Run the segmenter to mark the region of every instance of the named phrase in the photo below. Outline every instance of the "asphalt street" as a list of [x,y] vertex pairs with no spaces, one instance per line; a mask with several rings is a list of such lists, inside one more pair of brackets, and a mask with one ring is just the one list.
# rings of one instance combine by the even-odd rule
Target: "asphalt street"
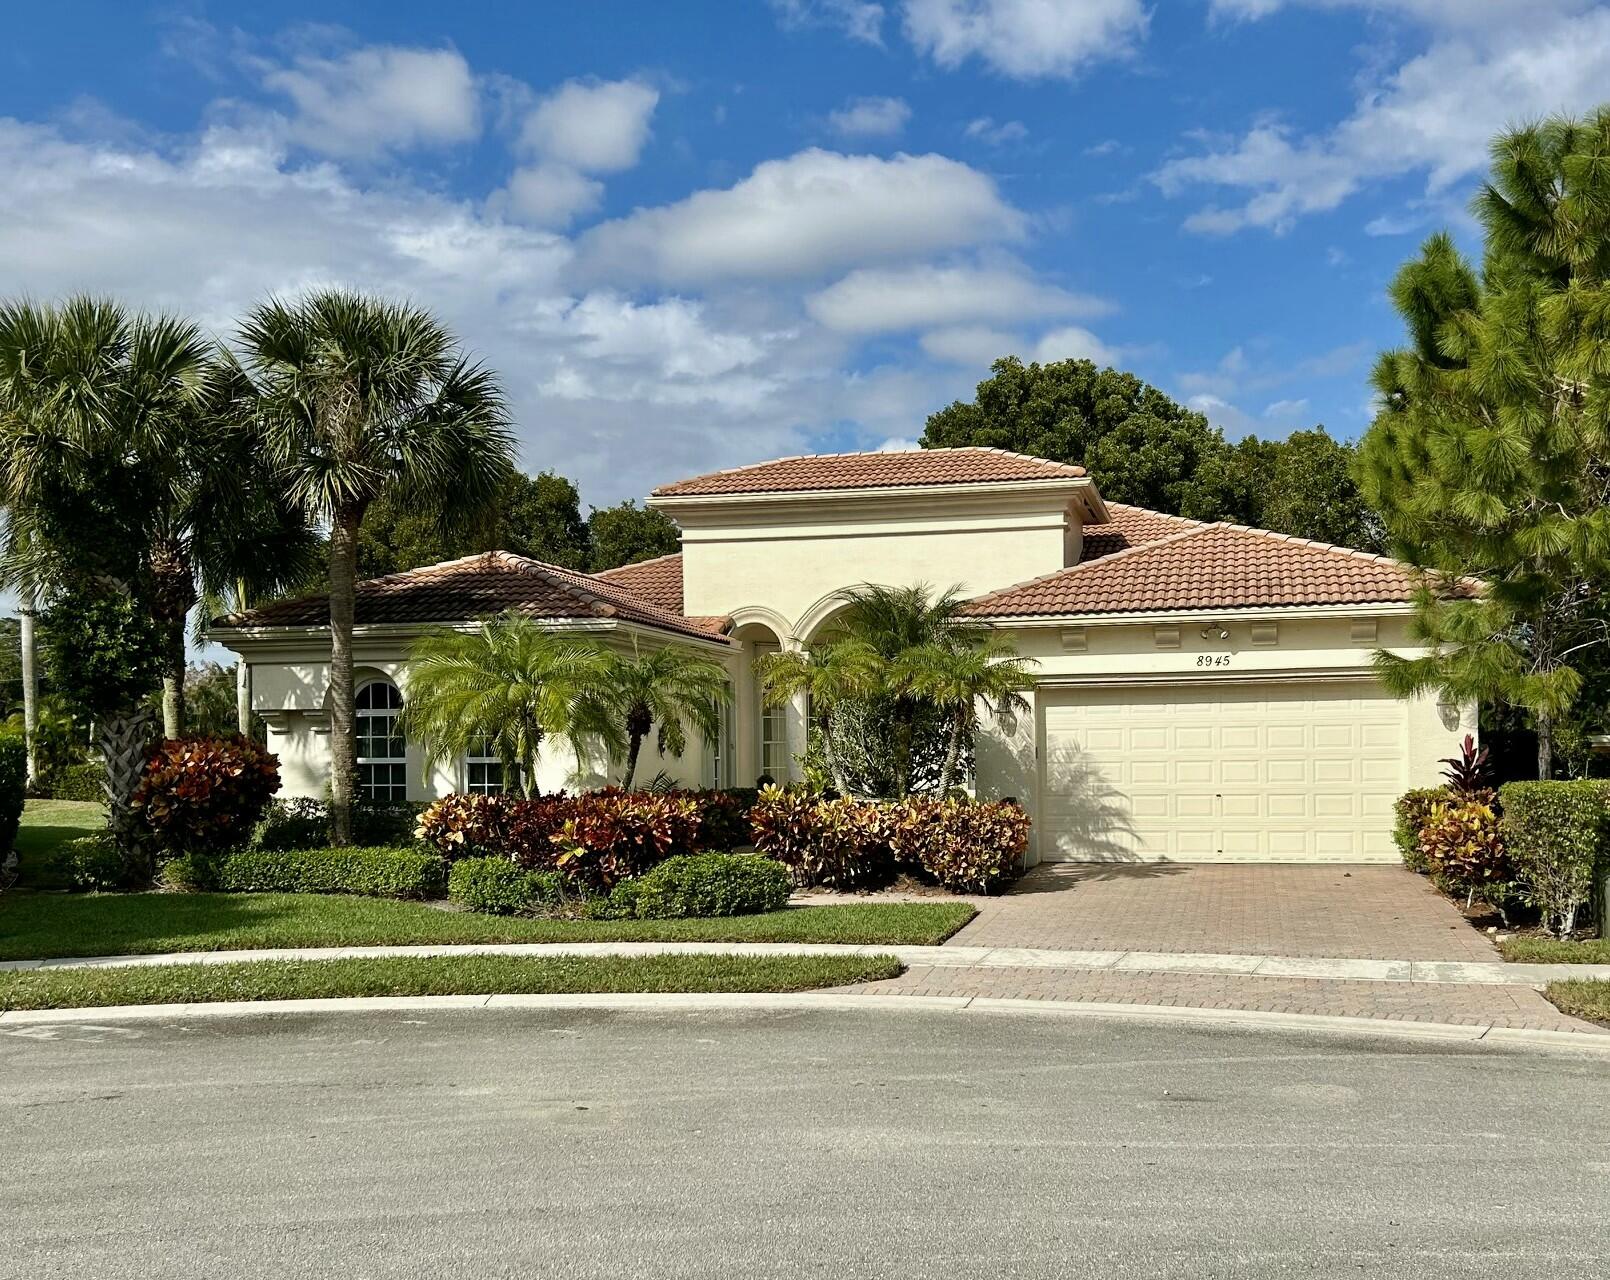
[[1492,1048],[1018,1015],[815,1011],[691,1013],[486,1011],[279,1017],[0,1028],[0,1277],[129,1277],[1143,1277],[1578,1274],[1610,1254],[1610,1062]]

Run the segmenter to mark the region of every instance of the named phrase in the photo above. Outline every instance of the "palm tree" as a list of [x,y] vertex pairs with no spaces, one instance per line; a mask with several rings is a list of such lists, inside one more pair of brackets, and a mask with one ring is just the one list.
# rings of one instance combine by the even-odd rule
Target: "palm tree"
[[513,470],[513,440],[501,391],[492,373],[464,357],[454,337],[426,311],[344,290],[329,290],[293,302],[272,300],[251,311],[240,332],[247,368],[256,385],[268,453],[292,502],[311,522],[327,525],[331,660],[330,664],[332,828],[336,843],[349,843],[356,768],[352,641],[357,537],[369,507],[383,496],[416,509],[459,515],[490,502]]
[[680,757],[686,746],[685,722],[690,723],[707,740],[717,739],[721,729],[721,707],[727,696],[727,674],[715,661],[667,644],[643,654],[635,649],[631,655],[611,654],[608,678],[610,700],[624,727],[627,749],[621,788],[631,790],[641,746],[651,729],[658,725],[658,750]]
[[506,779],[517,779],[526,797],[537,794],[537,769],[543,744],[553,738],[570,744],[580,765],[590,749],[598,745],[615,754],[625,745],[611,704],[611,656],[594,641],[553,632],[520,615],[507,614],[483,623],[474,633],[440,630],[417,641],[407,667],[403,720],[406,733],[424,742],[431,762],[462,758],[472,746],[488,741],[502,762]]
[[814,646],[809,652],[786,651],[765,655],[755,662],[762,702],[769,706],[781,705],[800,693],[806,694],[814,730],[836,790],[847,796],[851,791],[846,774],[833,744],[833,713],[843,704],[869,698],[879,690],[883,664],[878,652],[857,639],[841,639]]
[[944,708],[950,719],[946,753],[938,787],[942,795],[954,784],[963,745],[978,723],[977,704],[984,701],[993,720],[1007,733],[1015,732],[1018,716],[1031,711],[1031,705],[1022,694],[1033,688],[1032,659],[1020,657],[1009,641],[995,636],[953,638],[950,644],[919,646],[906,651],[893,664],[894,681],[916,698],[929,700]]

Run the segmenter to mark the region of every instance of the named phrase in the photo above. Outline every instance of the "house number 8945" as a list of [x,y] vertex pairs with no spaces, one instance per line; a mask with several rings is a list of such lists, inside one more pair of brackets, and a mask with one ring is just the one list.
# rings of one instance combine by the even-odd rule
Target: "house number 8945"
[[1196,665],[1203,668],[1210,667],[1228,667],[1232,661],[1229,654],[1203,654],[1197,656]]

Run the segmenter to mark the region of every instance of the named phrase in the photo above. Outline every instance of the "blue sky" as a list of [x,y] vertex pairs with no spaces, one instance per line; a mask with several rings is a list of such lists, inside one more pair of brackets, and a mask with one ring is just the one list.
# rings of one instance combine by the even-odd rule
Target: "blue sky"
[[70,4],[12,12],[0,74],[0,288],[47,298],[80,287],[193,314],[226,338],[234,316],[263,294],[338,282],[401,293],[437,311],[503,376],[519,421],[524,464],[572,475],[590,503],[608,503],[684,474],[780,454],[915,440],[927,413],[969,393],[995,355],[1087,356],[1131,368],[1240,436],[1320,423],[1349,438],[1366,426],[1372,354],[1400,335],[1383,289],[1426,232],[1445,225],[1476,246],[1465,208],[1495,128],[1610,96],[1610,8],[1577,0],[713,0],[449,5],[390,3]]

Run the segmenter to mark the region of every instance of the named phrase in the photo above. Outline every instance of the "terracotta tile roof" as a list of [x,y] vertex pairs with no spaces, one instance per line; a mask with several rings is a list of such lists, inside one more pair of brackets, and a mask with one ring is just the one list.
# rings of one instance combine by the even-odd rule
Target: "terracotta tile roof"
[[1064,480],[1086,476],[1084,468],[996,449],[967,447],[895,452],[868,452],[795,456],[702,475],[655,489],[654,496],[691,496],[791,492],[1045,480]]
[[1014,617],[1403,602],[1411,598],[1418,581],[1408,566],[1384,557],[1242,526],[1176,520],[1181,527],[1163,537],[1111,551],[1049,575],[976,598],[966,609],[977,616]]
[[678,552],[598,572],[592,576],[613,584],[650,603],[678,615],[683,614],[683,580],[682,555]]
[[1086,526],[1083,534],[1081,564],[1136,546],[1162,539],[1187,530],[1204,527],[1201,522],[1125,504],[1108,501],[1106,505],[1111,523]]
[[[689,619],[614,582],[505,552],[490,552],[361,582],[356,587],[356,620],[357,624],[461,622],[511,610],[539,619],[619,619],[674,632],[718,639],[725,619]],[[328,622],[328,596],[320,595],[278,602],[248,612],[219,619],[215,624],[219,628],[322,625]]]

